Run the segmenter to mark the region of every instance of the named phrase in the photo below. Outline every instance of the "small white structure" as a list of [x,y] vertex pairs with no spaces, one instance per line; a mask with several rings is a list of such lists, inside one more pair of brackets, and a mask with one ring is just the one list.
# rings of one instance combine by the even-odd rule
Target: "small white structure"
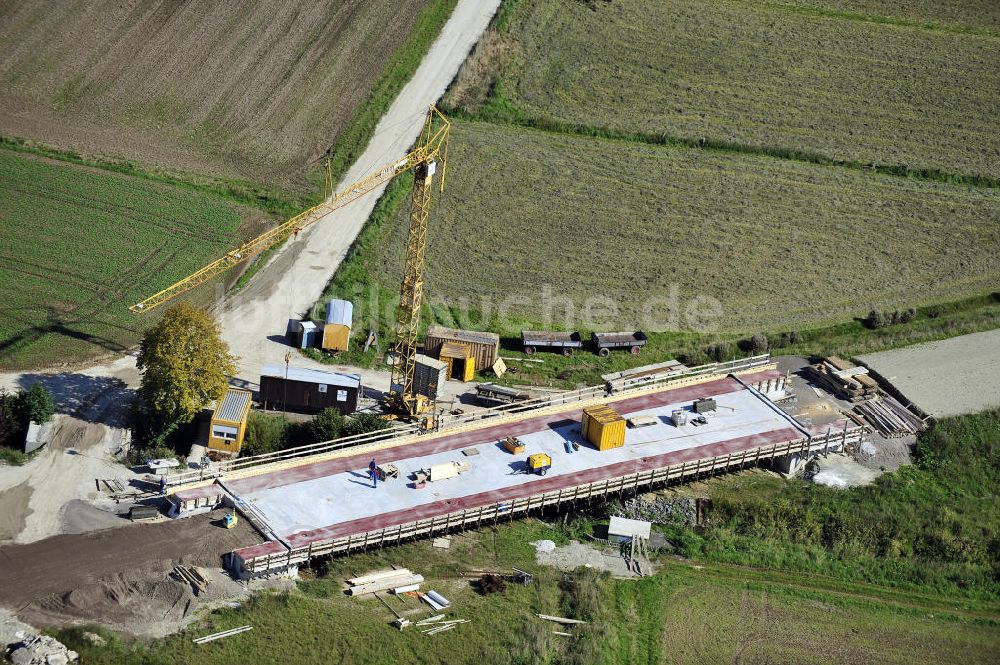
[[649,540],[651,529],[651,523],[646,521],[630,519],[618,517],[611,517],[608,529],[608,540],[612,542],[627,542],[635,538]]
[[29,453],[45,445],[50,440],[53,428],[53,421],[41,425],[31,420],[29,424],[24,443],[23,452]]
[[451,461],[445,463],[430,465],[429,482],[435,482],[448,479],[456,476],[468,470],[471,465],[467,462],[461,462]]

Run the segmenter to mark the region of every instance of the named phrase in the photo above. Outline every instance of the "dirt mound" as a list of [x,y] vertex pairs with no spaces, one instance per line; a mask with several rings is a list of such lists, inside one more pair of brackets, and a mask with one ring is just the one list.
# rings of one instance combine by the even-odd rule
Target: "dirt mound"
[[132,572],[122,573],[85,585],[63,594],[55,594],[35,602],[27,609],[30,614],[38,613],[51,618],[77,618],[85,620],[99,620],[109,623],[125,623],[146,618],[182,618],[192,605],[194,597],[189,585],[171,579],[165,575],[151,576]]
[[30,512],[28,507],[32,489],[26,481],[6,490],[0,492],[0,541],[14,539],[24,528],[26,516]]
[[219,568],[198,568],[209,581],[207,590],[195,593],[189,583],[172,574],[158,569],[126,571],[88,582],[68,592],[52,594],[31,603],[19,611],[19,616],[33,625],[47,627],[87,624],[100,624],[112,629],[141,637],[161,637],[179,630],[196,618],[199,609],[218,607],[224,603],[241,602],[248,597],[250,590]]
[[243,520],[233,529],[222,528],[219,524],[225,511],[215,512],[184,519],[147,524],[135,524],[77,535],[61,535],[24,545],[3,545],[0,550],[0,605],[15,608],[84,587],[97,579],[108,579],[117,574],[129,574],[133,571],[156,572],[161,580],[178,564],[219,567],[222,555],[234,549],[261,542],[262,538]]

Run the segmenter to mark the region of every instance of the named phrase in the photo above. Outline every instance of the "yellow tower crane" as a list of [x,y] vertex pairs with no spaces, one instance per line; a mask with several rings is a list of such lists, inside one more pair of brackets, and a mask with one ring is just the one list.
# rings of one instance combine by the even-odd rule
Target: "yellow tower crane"
[[[133,314],[145,313],[201,285],[245,261],[299,233],[328,214],[354,201],[403,173],[414,170],[415,179],[411,201],[408,236],[398,312],[391,389],[393,406],[405,416],[415,417],[427,408],[426,399],[413,392],[416,348],[423,283],[423,272],[432,181],[440,161],[440,191],[444,190],[450,122],[436,107],[430,106],[416,148],[401,159],[387,165],[336,193],[328,196],[324,202],[299,214],[280,225],[239,246],[205,267],[130,307]],[[332,178],[327,159],[326,170],[327,191],[332,193]]]

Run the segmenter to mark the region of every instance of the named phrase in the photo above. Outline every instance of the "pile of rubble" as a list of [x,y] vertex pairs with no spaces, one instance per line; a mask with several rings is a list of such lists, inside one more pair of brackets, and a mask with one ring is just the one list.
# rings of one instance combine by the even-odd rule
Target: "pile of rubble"
[[689,497],[674,497],[646,494],[627,500],[623,503],[609,508],[609,515],[631,519],[636,519],[663,524],[679,524],[696,525],[698,521],[698,510],[697,499]]
[[8,658],[15,665],[64,665],[68,663],[77,661],[79,655],[74,651],[70,650],[56,639],[44,635],[26,636],[22,633],[17,636],[22,641],[12,644],[8,649]]

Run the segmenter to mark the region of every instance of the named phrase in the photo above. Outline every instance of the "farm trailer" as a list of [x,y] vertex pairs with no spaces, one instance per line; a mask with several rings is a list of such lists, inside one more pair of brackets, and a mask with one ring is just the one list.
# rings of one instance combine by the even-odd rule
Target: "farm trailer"
[[595,351],[600,357],[607,357],[612,349],[627,349],[633,354],[638,354],[643,346],[648,342],[647,336],[641,331],[633,332],[612,332],[600,333],[596,332],[592,334],[592,343]]
[[524,353],[532,355],[538,350],[546,350],[557,351],[566,356],[571,356],[574,350],[582,348],[583,344],[580,334],[576,332],[522,331],[521,336]]

